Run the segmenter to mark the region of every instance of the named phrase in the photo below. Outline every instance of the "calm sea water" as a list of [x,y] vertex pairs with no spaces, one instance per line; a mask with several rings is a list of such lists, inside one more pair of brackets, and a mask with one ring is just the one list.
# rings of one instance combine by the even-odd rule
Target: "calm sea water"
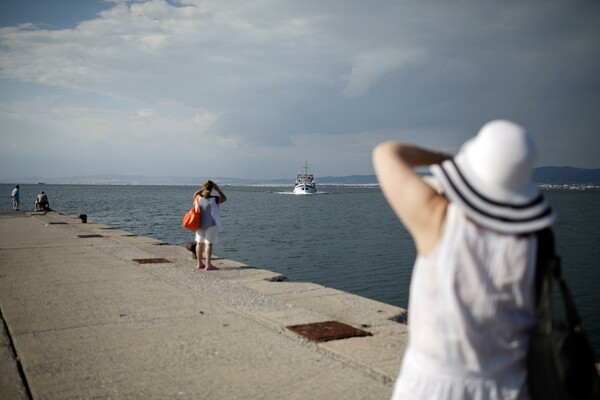
[[[313,196],[295,196],[282,193],[290,188],[270,187],[223,187],[228,200],[222,207],[223,225],[214,254],[281,273],[291,280],[313,282],[407,308],[409,282],[416,251],[407,232],[394,215],[378,188],[364,187],[320,186],[319,190],[324,193]],[[21,185],[21,210],[32,210],[35,196],[41,189],[47,192],[52,209],[71,214],[87,214],[89,219],[178,245],[193,241],[193,235],[180,226],[181,217],[189,209],[195,188],[186,186]],[[594,346],[597,360],[600,360],[600,267],[600,191],[556,191],[544,192],[558,215],[555,231],[558,251],[563,261],[563,271]],[[0,185],[0,210],[10,210],[12,185]]]

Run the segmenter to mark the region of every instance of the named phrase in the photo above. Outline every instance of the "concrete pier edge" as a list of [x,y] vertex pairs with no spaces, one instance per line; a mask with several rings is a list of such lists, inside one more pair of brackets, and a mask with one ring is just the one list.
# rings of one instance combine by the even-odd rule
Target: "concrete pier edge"
[[[280,274],[216,256],[214,263],[220,271],[197,271],[189,250],[153,238],[137,236],[129,232],[75,216],[58,213],[14,213],[0,213],[0,310],[6,330],[0,337],[1,399],[54,398],[261,398],[329,398],[362,399],[389,398],[407,340],[407,326],[398,322],[405,313],[404,309],[313,283],[284,281]],[[335,321],[366,331],[372,335],[324,342],[313,342],[287,328],[296,325],[326,322]],[[212,372],[207,376],[201,373],[206,367]],[[132,260],[151,260],[148,264]]]

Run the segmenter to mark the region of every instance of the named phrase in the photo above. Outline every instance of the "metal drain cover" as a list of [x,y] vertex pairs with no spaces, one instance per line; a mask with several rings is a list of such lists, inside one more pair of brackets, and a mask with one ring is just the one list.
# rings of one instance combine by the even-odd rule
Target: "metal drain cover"
[[287,328],[308,339],[315,342],[323,342],[354,337],[373,336],[370,332],[365,331],[337,321],[326,321],[317,323],[289,326]]
[[135,259],[131,260],[139,264],[156,264],[167,263],[171,263],[173,262],[169,260],[164,258],[143,258],[141,259]]
[[79,238],[97,238],[104,237],[103,235],[97,234],[86,234],[84,235],[78,235]]

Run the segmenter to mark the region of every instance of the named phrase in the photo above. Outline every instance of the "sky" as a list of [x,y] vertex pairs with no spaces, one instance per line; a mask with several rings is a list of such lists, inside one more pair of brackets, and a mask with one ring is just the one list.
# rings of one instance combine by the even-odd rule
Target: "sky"
[[293,178],[307,160],[311,172],[318,176],[372,175],[371,150],[379,141],[398,140],[453,153],[487,121],[499,118],[510,119],[526,127],[538,145],[538,166],[600,167],[600,1],[575,1],[397,0],[168,0],[129,1],[117,0],[0,0],[0,180],[34,176],[51,178],[94,175],[201,176],[270,179]]

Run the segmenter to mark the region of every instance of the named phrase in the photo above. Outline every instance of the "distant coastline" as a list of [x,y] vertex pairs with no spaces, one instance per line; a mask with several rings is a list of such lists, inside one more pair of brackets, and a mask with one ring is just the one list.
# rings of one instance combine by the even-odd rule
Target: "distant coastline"
[[[85,185],[139,185],[162,186],[197,186],[205,177],[151,176],[129,175],[95,175],[93,176],[76,176],[55,178],[39,177],[26,177],[11,179],[2,179],[0,182],[6,184],[62,184]],[[534,172],[534,179],[542,189],[553,190],[591,190],[600,189],[600,169],[588,169],[569,167],[557,167],[549,166],[536,168]],[[321,177],[317,176],[317,184],[322,185],[367,186],[377,186],[377,180],[375,175],[352,175],[336,177],[329,176]],[[240,186],[289,186],[293,183],[293,179],[250,179],[226,177],[215,177],[214,179],[223,185]]]

